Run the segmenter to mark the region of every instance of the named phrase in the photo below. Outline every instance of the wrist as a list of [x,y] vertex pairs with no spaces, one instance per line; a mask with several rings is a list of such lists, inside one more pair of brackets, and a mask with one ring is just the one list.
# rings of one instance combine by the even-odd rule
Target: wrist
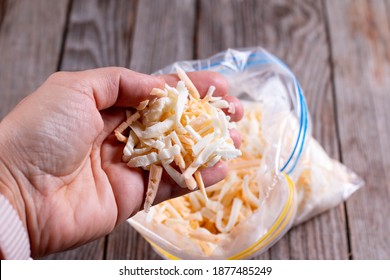
[[27,225],[25,206],[21,193],[16,180],[14,178],[11,171],[0,157],[0,259],[25,259],[30,258],[30,243]]
[[25,206],[20,190],[16,181],[13,177],[12,173],[6,166],[0,158],[0,192],[10,203],[17,213],[24,226],[27,228],[27,226]]
[[[8,133],[4,126],[4,122],[0,122],[0,197],[2,201],[2,205],[0,205],[3,210],[6,209],[7,214],[5,216],[3,212],[2,222],[10,223],[10,226],[17,224],[16,228],[26,234],[15,234],[15,237],[25,236],[25,242],[17,242],[20,243],[27,243],[29,245],[30,240],[28,226],[28,213],[25,201],[24,199],[22,186],[28,181],[22,173],[17,167],[19,165],[13,163],[13,159],[16,155],[16,151],[13,150],[13,144],[8,141],[11,137],[7,137]],[[9,257],[4,255],[1,257]],[[9,233],[10,229],[7,233]]]
[[29,239],[28,234],[17,213],[14,208],[10,203],[7,198],[0,193],[0,259],[30,259],[30,252],[31,254]]

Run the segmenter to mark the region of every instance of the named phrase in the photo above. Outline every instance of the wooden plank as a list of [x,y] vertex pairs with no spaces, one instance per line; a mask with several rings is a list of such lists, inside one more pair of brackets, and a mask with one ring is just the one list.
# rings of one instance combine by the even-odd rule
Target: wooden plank
[[102,238],[95,241],[93,241],[82,246],[77,248],[68,250],[63,252],[52,254],[42,259],[51,260],[99,260],[103,259],[105,247],[105,238]]
[[7,2],[6,0],[0,0],[0,26],[1,28],[1,24],[3,19],[5,15],[6,10]]
[[118,66],[127,67],[130,54],[130,49],[132,38],[133,22],[135,18],[135,7],[136,1],[127,1],[123,0],[119,1],[105,1],[94,0],[90,1],[74,1],[69,22],[67,38],[65,45],[63,58],[61,66],[61,70],[81,70],[100,67],[111,66]]
[[[138,2],[137,15],[137,20],[135,25],[134,40],[130,65],[132,70],[148,73],[155,71],[168,64],[178,60],[193,58],[193,47],[192,40],[194,35],[195,13],[195,0],[166,0],[160,1],[144,0]],[[160,259],[147,242],[133,229],[127,225],[123,225],[112,233],[108,238],[107,251],[107,259]]]
[[[68,31],[64,47],[62,62],[60,66],[60,70],[74,71],[107,66],[126,66],[130,55],[129,46],[131,42],[131,37],[133,25],[135,5],[135,1],[107,1],[92,0],[88,1],[75,1],[73,2],[68,25]],[[105,255],[105,250],[106,236],[95,241],[75,249],[52,255],[47,259],[103,259]]]
[[390,259],[390,224],[388,216],[390,212],[390,176],[388,171],[390,167],[390,97],[389,93],[390,83],[390,54],[389,50],[390,40],[389,20],[390,16],[390,3],[380,0],[370,1],[360,0],[332,1],[327,1],[327,15],[329,19],[330,35],[332,51],[332,61],[334,66],[335,88],[342,154],[343,161],[365,179],[367,185],[360,190],[347,201],[347,208],[352,255],[353,259]]
[[66,16],[69,0],[52,1],[38,0],[33,1],[27,0],[15,0],[13,1],[2,1],[0,7],[2,7],[1,13],[3,17],[0,28],[0,51],[1,55],[0,66],[0,83],[2,89],[0,95],[1,100],[0,105],[0,119],[6,115],[20,100],[34,90],[53,72],[57,70],[59,55],[61,50],[62,36],[65,26]]
[[116,228],[108,237],[107,250],[106,259],[125,259],[132,260],[161,259],[161,257],[155,253],[155,252],[146,240],[133,228],[127,223],[125,223]]
[[[202,59],[229,47],[237,47],[262,46],[286,62],[291,68],[301,83],[306,95],[313,125],[313,134],[332,157],[337,158],[339,153],[338,149],[333,100],[331,89],[330,67],[328,63],[329,53],[325,24],[321,2],[317,1],[289,1],[285,0],[271,1],[212,1],[202,0],[200,8],[197,52]],[[339,206],[304,224],[294,228],[266,253],[256,258],[259,259],[348,259],[348,245],[343,204]]]
[[159,1],[147,0],[141,0],[138,7],[136,27],[134,35],[134,41],[132,49],[132,55],[130,67],[133,70],[146,73],[151,73],[177,60],[189,59],[193,59],[193,46],[195,22],[195,8],[196,10],[195,0],[176,0],[172,1],[168,0]]

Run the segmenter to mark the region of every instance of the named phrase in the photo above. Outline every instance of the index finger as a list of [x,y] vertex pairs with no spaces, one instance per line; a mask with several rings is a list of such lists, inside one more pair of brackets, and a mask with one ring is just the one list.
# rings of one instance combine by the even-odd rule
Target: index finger
[[[243,107],[241,103],[237,97],[228,95],[228,83],[224,76],[216,72],[210,71],[198,71],[194,72],[188,72],[186,73],[189,78],[199,93],[200,97],[203,98],[206,94],[210,86],[214,86],[215,90],[212,96],[218,96],[229,103],[233,103],[234,111],[230,111],[227,109],[223,109],[224,112],[231,117],[231,120],[235,122],[241,120],[243,116]],[[166,83],[170,86],[175,87],[180,79],[177,74],[167,74],[159,76],[159,77],[164,79]]]

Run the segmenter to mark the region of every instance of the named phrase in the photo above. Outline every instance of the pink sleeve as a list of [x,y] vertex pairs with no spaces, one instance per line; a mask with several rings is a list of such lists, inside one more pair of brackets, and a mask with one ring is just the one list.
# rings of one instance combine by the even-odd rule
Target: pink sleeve
[[16,211],[5,197],[0,193],[0,249],[2,256],[6,259],[30,259],[30,247],[29,238],[26,230]]

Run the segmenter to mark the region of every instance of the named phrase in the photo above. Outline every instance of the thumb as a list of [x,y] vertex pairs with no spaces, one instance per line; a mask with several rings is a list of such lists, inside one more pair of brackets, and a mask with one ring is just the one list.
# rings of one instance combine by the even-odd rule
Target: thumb
[[106,67],[96,69],[74,72],[59,72],[52,75],[48,82],[54,83],[73,88],[77,91],[85,93],[94,99],[98,110],[106,109],[112,106],[125,107],[137,107],[141,101],[153,98],[149,95],[153,88],[163,88],[165,83],[163,79],[158,77],[140,73],[125,68],[117,67]]

